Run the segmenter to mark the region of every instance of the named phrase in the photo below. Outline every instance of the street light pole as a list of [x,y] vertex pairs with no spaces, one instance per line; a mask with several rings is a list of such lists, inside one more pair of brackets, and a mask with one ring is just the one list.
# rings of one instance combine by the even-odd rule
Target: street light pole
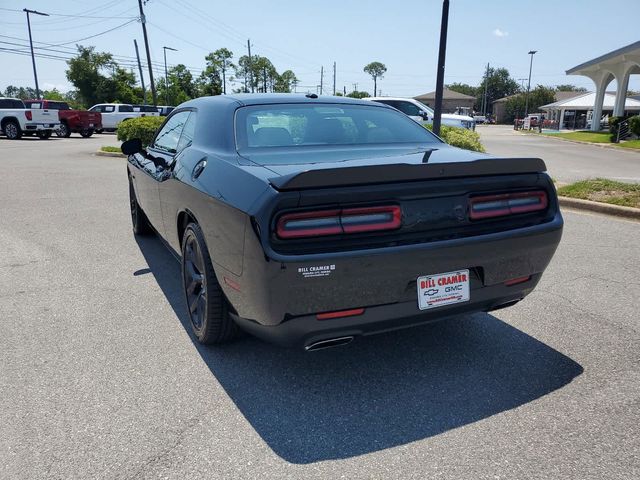
[[531,56],[530,63],[530,68],[528,80],[527,90],[526,95],[525,110],[524,117],[526,118],[528,114],[529,96],[531,81],[532,68],[533,56],[538,52],[533,50],[532,50],[527,53]]
[[28,29],[32,62],[34,75],[36,95],[36,99],[40,99],[40,92],[38,82],[36,66],[34,53],[33,46],[31,29],[30,24],[30,19],[29,15],[30,13],[43,16],[49,16],[48,14],[24,8],[23,11],[26,12],[27,18]]
[[178,50],[170,47],[163,46],[164,59],[165,79],[165,101],[167,106],[169,105],[168,92],[168,79],[167,66],[166,51],[169,50],[173,51],[177,51]]

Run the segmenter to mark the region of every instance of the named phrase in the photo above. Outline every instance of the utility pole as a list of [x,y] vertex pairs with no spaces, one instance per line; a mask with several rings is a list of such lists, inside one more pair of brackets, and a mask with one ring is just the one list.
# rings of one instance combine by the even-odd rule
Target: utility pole
[[323,82],[324,70],[322,65],[321,67],[321,71],[320,88],[320,95],[324,94],[323,93]]
[[43,16],[49,16],[48,14],[24,8],[23,11],[26,12],[27,18],[28,29],[30,45],[32,61],[34,75],[36,95],[36,99],[40,99],[40,92],[38,82],[36,66],[34,53],[33,48],[32,36],[30,24],[30,19],[29,15],[30,13]]
[[347,94],[346,90],[346,86],[347,85],[343,86],[343,96],[345,96],[345,98]]
[[139,6],[140,15],[140,19],[142,26],[144,40],[148,67],[149,72],[150,86],[152,94],[153,104],[155,107],[157,104],[157,98],[153,75],[149,45],[147,32],[146,27],[146,18],[144,14],[143,5],[143,0],[138,0]]
[[486,116],[487,102],[488,89],[489,69],[489,63],[487,63],[487,67],[485,77],[485,85],[483,101],[482,110],[482,114]]
[[178,50],[170,47],[163,46],[164,61],[165,79],[165,99],[166,105],[169,105],[169,93],[168,77],[167,68],[166,51],[169,50],[173,51],[177,51]]
[[443,0],[442,16],[441,25],[438,61],[437,73],[437,77],[433,126],[433,133],[439,136],[440,132],[443,94],[446,51],[446,45],[448,24],[449,6],[449,0]]
[[333,67],[333,94],[335,97],[336,93],[336,63],[334,60]]
[[140,59],[138,47],[136,39],[134,39],[134,43],[137,61],[138,66],[139,70],[140,78],[143,94],[143,101],[144,105],[147,105],[147,97],[146,92],[143,75],[143,71]]
[[528,114],[529,95],[531,82],[532,65],[533,59],[534,54],[538,52],[532,50],[527,53],[531,56],[530,64],[530,68],[528,82],[526,95],[525,110],[524,117],[526,118]]
[[251,48],[250,39],[248,39],[247,42],[248,53],[249,63],[249,80],[251,88],[251,92],[254,93],[254,89],[252,71],[252,63]]

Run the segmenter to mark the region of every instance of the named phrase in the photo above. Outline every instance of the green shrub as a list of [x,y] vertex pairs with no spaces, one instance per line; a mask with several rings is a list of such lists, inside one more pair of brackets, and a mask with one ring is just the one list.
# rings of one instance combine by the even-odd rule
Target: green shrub
[[629,125],[631,133],[635,135],[640,137],[640,115],[634,115],[636,116],[632,116],[629,120]]
[[624,117],[614,116],[610,116],[609,119],[609,124],[610,140],[615,143],[617,139],[618,126],[624,119]]
[[[443,125],[441,126],[440,137],[448,144],[460,148],[478,152],[486,152],[480,140],[478,132],[467,129]],[[426,128],[432,131],[432,125],[427,125]]]
[[124,142],[131,139],[138,138],[141,140],[144,147],[148,146],[154,138],[156,132],[165,119],[164,117],[147,116],[143,117],[133,118],[122,122],[118,125],[117,134],[117,139]]

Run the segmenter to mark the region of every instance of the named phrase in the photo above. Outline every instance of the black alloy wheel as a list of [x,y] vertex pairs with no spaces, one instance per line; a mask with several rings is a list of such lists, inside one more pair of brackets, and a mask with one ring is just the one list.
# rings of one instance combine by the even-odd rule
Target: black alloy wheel
[[238,334],[238,327],[229,315],[229,304],[216,277],[210,257],[205,243],[202,231],[197,224],[192,223],[187,226],[183,238],[181,264],[182,268],[183,286],[187,308],[193,331],[199,342],[205,344],[214,344],[225,343],[233,339]]
[[146,215],[138,203],[137,199],[131,178],[129,178],[130,211],[131,215],[133,231],[135,235],[146,235],[152,232],[152,229]]
[[88,138],[92,136],[94,132],[94,130],[90,128],[86,129],[82,129],[80,132],[80,135],[84,138]]

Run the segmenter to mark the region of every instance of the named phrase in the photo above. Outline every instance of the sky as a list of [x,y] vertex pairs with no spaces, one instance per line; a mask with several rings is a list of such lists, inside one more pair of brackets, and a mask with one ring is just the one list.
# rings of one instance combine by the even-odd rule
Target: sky
[[[167,51],[168,66],[183,63],[197,76],[205,66],[205,54],[221,47],[230,48],[236,59],[247,53],[247,38],[251,41],[251,53],[268,57],[280,72],[291,68],[299,78],[299,91],[316,91],[324,67],[324,94],[333,92],[333,66],[336,62],[336,89],[373,91],[373,80],[362,70],[366,64],[376,60],[384,63],[389,71],[377,82],[382,94],[392,96],[414,96],[435,90],[442,0],[372,0],[368,1],[338,0],[309,1],[277,0],[261,1],[147,0],[145,8],[155,78],[163,74],[163,46],[177,48],[177,52]],[[615,8],[607,8],[601,0],[451,0],[444,83],[462,82],[475,86],[481,82],[486,65],[507,68],[514,78],[525,85],[529,72],[529,50],[535,50],[531,83],[550,86],[569,83],[594,90],[593,82],[585,76],[566,76],[565,70],[603,54],[639,40],[638,22],[639,0],[620,1]],[[111,53],[127,68],[135,66],[134,38],[137,42],[144,62],[144,45],[137,0],[64,0],[50,1],[22,0],[0,0],[0,91],[9,85],[34,86],[24,7],[48,13],[49,17],[31,15],[32,34],[35,45],[51,49],[37,51],[62,58],[36,58],[40,89],[57,88],[63,92],[72,88],[65,75],[65,59],[71,56],[77,43]],[[629,88],[640,91],[640,75],[632,75]],[[608,89],[615,90],[615,80]]]

